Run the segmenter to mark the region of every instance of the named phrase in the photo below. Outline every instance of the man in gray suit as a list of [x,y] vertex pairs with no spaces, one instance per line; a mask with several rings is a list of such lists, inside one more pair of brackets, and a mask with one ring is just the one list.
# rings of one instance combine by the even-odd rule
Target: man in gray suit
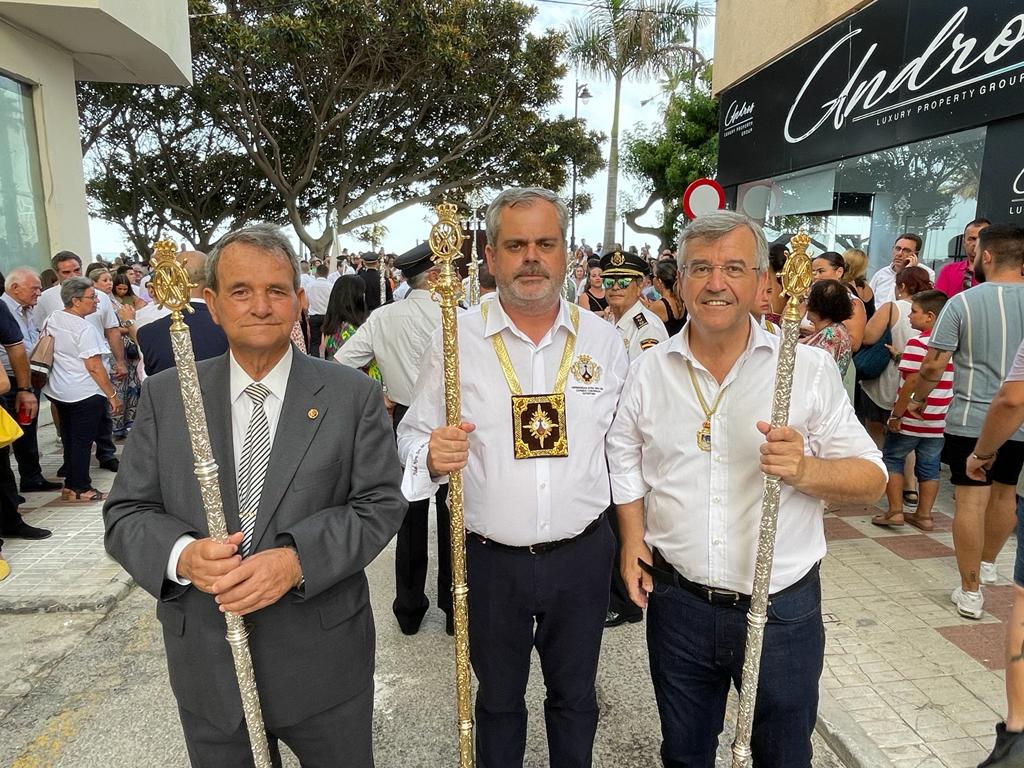
[[254,668],[271,749],[279,766],[278,739],[289,745],[305,767],[345,765],[373,766],[371,734],[375,635],[364,569],[397,532],[405,513],[395,446],[379,385],[359,371],[295,353],[288,336],[300,308],[299,265],[290,244],[276,229],[262,225],[227,234],[211,254],[205,297],[213,317],[227,335],[230,352],[197,365],[230,538],[223,544],[209,538],[187,433],[176,368],[146,379],[121,470],[104,509],[107,550],[158,603],[170,673],[192,766],[251,766],[250,750],[222,612],[246,615]]

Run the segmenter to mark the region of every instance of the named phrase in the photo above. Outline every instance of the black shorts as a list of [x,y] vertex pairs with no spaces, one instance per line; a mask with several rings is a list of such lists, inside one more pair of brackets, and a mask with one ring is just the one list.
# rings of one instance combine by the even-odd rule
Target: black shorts
[[941,461],[949,465],[951,473],[951,481],[952,485],[977,486],[989,486],[993,482],[1009,485],[1016,485],[1024,462],[1024,441],[1007,441],[999,450],[992,468],[988,472],[986,481],[976,481],[966,475],[966,461],[974,449],[978,438],[953,435],[946,432]]

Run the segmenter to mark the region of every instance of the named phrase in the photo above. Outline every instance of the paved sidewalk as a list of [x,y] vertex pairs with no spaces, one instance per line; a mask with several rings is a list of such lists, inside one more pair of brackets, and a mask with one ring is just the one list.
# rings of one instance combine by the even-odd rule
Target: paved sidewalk
[[[984,587],[986,615],[980,622],[959,618],[948,596],[958,581],[951,540],[952,488],[944,481],[935,515],[936,531],[927,535],[911,527],[884,530],[869,523],[877,508],[848,507],[826,515],[829,554],[822,567],[827,644],[825,671],[822,680],[819,731],[848,765],[869,768],[972,768],[986,756],[994,739],[994,725],[1003,715],[1003,640],[1012,597],[1013,538],[999,558],[1000,583]],[[103,552],[100,504],[62,504],[56,494],[30,494],[22,510],[29,523],[52,528],[55,536],[43,542],[8,541],[3,547],[13,573],[0,587],[0,611],[104,611],[127,593],[132,582]],[[52,425],[39,430],[45,475],[52,478],[60,462]],[[100,490],[109,490],[114,474],[94,468],[93,481]]]

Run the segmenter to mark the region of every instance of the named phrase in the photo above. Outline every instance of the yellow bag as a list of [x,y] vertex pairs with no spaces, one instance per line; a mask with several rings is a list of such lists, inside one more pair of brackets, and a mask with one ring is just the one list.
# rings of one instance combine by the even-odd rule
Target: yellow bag
[[22,428],[17,422],[4,408],[0,408],[0,449],[10,445],[24,434]]

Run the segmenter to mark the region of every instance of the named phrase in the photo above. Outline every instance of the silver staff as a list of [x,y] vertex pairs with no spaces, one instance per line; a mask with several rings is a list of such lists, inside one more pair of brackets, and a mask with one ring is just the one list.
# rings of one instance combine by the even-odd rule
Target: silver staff
[[[767,621],[767,610],[774,553],[781,485],[779,476],[765,475],[761,517],[750,606],[748,614],[748,627],[736,730],[733,746],[733,768],[747,768],[752,754],[750,744],[764,631]],[[801,318],[800,304],[806,295],[811,283],[811,259],[805,254],[811,239],[803,232],[791,239],[792,252],[785,264],[782,279],[784,293],[789,297],[783,315],[782,338],[776,372],[776,381],[771,419],[772,428],[788,424],[797,343]]]
[[[198,480],[210,536],[218,542],[226,542],[228,535],[218,480],[218,468],[213,456],[189,329],[183,321],[182,311],[194,312],[189,303],[190,290],[196,285],[190,283],[183,258],[179,262],[174,242],[160,241],[154,245],[154,276],[149,285],[149,290],[159,304],[171,310],[170,334],[175,362],[179,376],[181,394],[194,459],[195,473]],[[231,649],[255,766],[259,768],[268,768],[272,766],[243,617],[226,612],[227,640]]]

